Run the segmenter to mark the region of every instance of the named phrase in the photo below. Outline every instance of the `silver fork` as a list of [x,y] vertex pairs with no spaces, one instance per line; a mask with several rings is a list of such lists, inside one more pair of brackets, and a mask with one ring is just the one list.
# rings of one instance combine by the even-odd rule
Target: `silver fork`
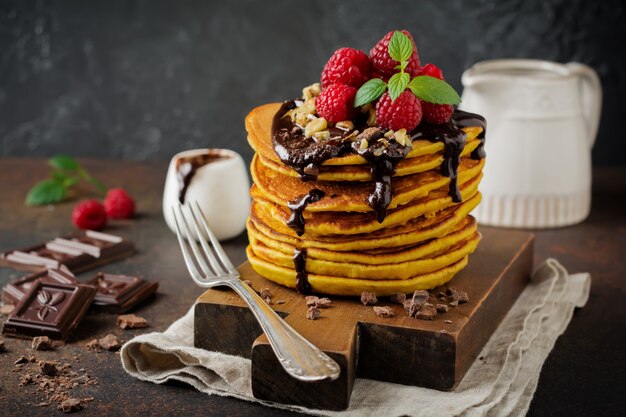
[[[285,371],[293,377],[302,381],[318,381],[328,379],[334,380],[340,375],[340,367],[336,362],[300,335],[290,326],[249,286],[239,279],[240,275],[229,259],[208,225],[198,204],[188,204],[189,214],[185,215],[183,207],[180,203],[172,207],[179,242],[186,265],[193,280],[201,287],[228,286],[240,295],[250,308],[266,335],[274,352]],[[200,248],[196,242],[196,238],[200,243]],[[211,243],[207,242],[207,236]]]

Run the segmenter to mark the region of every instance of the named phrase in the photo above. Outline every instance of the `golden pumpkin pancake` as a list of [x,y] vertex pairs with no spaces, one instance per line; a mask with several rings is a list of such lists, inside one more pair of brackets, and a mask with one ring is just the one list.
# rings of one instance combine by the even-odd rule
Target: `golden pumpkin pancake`
[[[308,281],[313,292],[335,295],[352,296],[359,296],[364,291],[372,292],[380,296],[387,296],[397,292],[408,293],[416,290],[429,289],[445,284],[458,272],[467,266],[467,256],[455,263],[433,272],[415,276],[402,280],[374,280],[338,277],[326,275],[308,274]],[[249,245],[246,251],[248,259],[256,272],[267,279],[287,287],[296,288],[296,270],[276,265],[257,257]]]
[[[473,236],[477,230],[476,221],[471,216],[463,219],[450,233],[438,238],[431,239],[414,244],[397,247],[380,247],[376,249],[356,251],[335,251],[324,248],[307,248],[308,258],[336,262],[345,262],[376,265],[398,263],[417,260],[443,253],[451,247]],[[256,249],[256,242],[260,242],[266,247],[284,254],[288,256],[291,263],[295,251],[301,248],[278,240],[264,234],[255,227],[251,221],[248,225],[248,234],[251,245]]]
[[[281,163],[280,159],[272,147],[271,133],[272,121],[276,112],[281,108],[281,103],[272,103],[257,107],[250,112],[247,116],[245,122],[246,129],[248,133],[248,140],[252,148],[263,157]],[[397,171],[397,175],[406,175],[413,172],[408,172],[404,171],[405,167],[411,164],[410,159],[425,155],[430,155],[443,152],[444,148],[444,144],[440,141],[432,142],[428,140],[421,139],[413,141],[411,150],[403,161],[398,164]],[[351,154],[343,156],[328,159],[323,162],[322,166],[366,165],[367,161],[362,157],[355,154]],[[471,146],[478,147],[479,141],[474,139],[482,132],[482,128],[478,127],[467,127],[462,129],[467,135],[467,143],[477,142]],[[330,180],[327,178],[323,178],[321,171],[320,173],[319,180]],[[442,159],[435,166],[440,165]]]
[[[305,182],[296,177],[288,176],[281,172],[270,168],[268,164],[278,165],[261,157],[255,156],[250,167],[253,181],[257,189],[253,189],[253,196],[259,195],[272,202],[285,206],[307,194],[313,189],[321,190],[325,195],[320,200],[307,205],[305,211],[371,212],[372,208],[368,203],[368,198],[374,186],[371,182],[343,183],[319,181],[309,181]],[[407,204],[415,199],[427,196],[429,192],[442,187],[448,187],[450,183],[450,178],[444,176],[437,170],[432,170],[423,173],[393,178],[392,183],[392,199],[388,207],[389,210]],[[467,158],[462,158],[458,171],[458,183],[462,184],[476,177],[484,167],[484,160],[475,160]]]
[[[382,223],[378,223],[374,212],[361,213],[357,212],[304,212],[303,216],[305,220],[305,236],[317,236],[355,234],[369,233],[386,228],[401,225],[412,219],[425,215],[430,215],[455,204],[450,196],[447,187],[443,189],[433,190],[425,197],[417,199],[407,204],[388,211],[386,217]],[[289,208],[272,202],[264,198],[263,194],[257,191],[259,187],[253,186],[251,192],[253,199],[252,211],[268,226],[282,233],[289,233],[290,228],[286,225],[290,215]],[[459,186],[461,196],[464,201],[474,196],[477,192],[482,173]]]

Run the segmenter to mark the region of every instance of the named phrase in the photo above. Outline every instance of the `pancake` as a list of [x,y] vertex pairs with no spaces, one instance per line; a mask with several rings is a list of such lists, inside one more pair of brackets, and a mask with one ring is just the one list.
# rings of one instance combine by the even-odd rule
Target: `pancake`
[[[448,233],[440,237],[395,247],[379,245],[372,249],[341,251],[333,250],[322,243],[320,247],[307,247],[308,258],[338,262],[349,262],[374,265],[379,264],[387,264],[421,259],[438,253],[472,236],[477,230],[477,223],[473,217],[469,216],[463,218],[461,222]],[[249,220],[247,227],[250,242],[259,242],[268,247],[292,257],[296,249],[302,249],[302,244],[292,244],[274,238],[264,233],[256,226],[254,222]]]
[[[251,165],[251,173],[253,181],[258,190],[253,190],[253,195],[258,194],[272,202],[285,206],[307,194],[313,189],[320,189],[325,195],[318,201],[307,205],[305,211],[371,212],[372,209],[367,200],[374,186],[371,182],[349,183],[351,184],[320,181],[309,181],[305,182],[296,177],[288,176],[270,167],[277,164],[255,155]],[[392,178],[392,199],[388,207],[389,210],[406,204],[418,198],[427,196],[430,191],[449,186],[450,178],[444,176],[437,170],[431,170],[424,173]],[[458,172],[458,183],[462,184],[477,176],[484,166],[484,160],[475,160],[462,157]]]
[[[403,280],[371,280],[339,277],[326,275],[308,274],[308,281],[313,292],[333,295],[352,296],[360,296],[363,291],[373,292],[379,296],[387,296],[397,292],[408,293],[418,290],[431,289],[444,284],[467,265],[468,257],[466,256],[455,263],[433,272],[416,276]],[[270,263],[256,256],[249,245],[246,251],[247,257],[255,271],[260,275],[274,282],[288,287],[295,288],[296,276],[295,270]]]
[[[386,217],[382,223],[378,222],[373,212],[364,213],[354,212],[304,212],[305,226],[305,236],[347,235],[369,233],[386,228],[401,225],[412,219],[425,215],[431,215],[448,207],[455,204],[445,188],[432,191],[425,197],[417,199],[408,204],[389,210]],[[258,187],[253,185],[251,193],[253,199],[252,210],[266,225],[282,233],[289,233],[290,229],[286,224],[290,216],[289,208],[272,202],[264,198],[263,194],[258,191]],[[476,194],[482,173],[459,186],[461,195],[463,201],[468,200]]]

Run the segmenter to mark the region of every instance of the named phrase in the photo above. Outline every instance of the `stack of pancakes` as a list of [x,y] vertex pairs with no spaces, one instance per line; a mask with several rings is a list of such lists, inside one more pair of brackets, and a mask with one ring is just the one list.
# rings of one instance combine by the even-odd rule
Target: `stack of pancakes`
[[[468,213],[480,203],[481,196],[478,190],[484,159],[474,159],[469,156],[481,143],[479,136],[483,129],[478,126],[464,127],[466,139],[458,168],[457,180],[462,202],[454,202],[450,194],[450,178],[441,174],[441,166],[444,161],[444,141],[413,140],[412,149],[397,165],[391,183],[392,198],[383,221],[379,222],[368,200],[374,185],[367,160],[355,153],[325,160],[315,181],[304,181],[295,170],[283,163],[273,148],[272,137],[272,120],[281,104],[268,104],[254,109],[246,118],[248,141],[256,152],[251,165],[253,184],[251,191],[253,201],[247,227],[250,244],[247,249],[247,256],[254,269],[265,278],[289,287],[296,287],[296,279],[306,279],[312,292],[339,295],[360,295],[364,290],[385,296],[398,292],[408,293],[420,289],[430,289],[445,283],[468,264],[468,255],[474,251],[480,239],[475,219]],[[307,205],[301,213],[305,231],[300,235],[287,222],[301,214],[293,211],[294,205],[313,190],[319,190],[324,197]],[[306,254],[304,269],[297,267],[304,250]]]

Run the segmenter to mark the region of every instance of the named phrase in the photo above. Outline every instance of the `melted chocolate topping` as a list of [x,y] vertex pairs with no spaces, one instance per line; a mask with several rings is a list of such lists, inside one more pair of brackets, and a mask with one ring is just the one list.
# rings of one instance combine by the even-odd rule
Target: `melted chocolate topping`
[[287,225],[296,232],[299,237],[304,233],[305,221],[303,216],[303,212],[308,204],[316,202],[324,197],[324,192],[318,189],[312,189],[306,194],[289,203],[288,206],[291,211],[291,215],[287,222]]
[[[374,211],[378,221],[382,223],[386,215],[387,208],[392,199],[391,180],[396,166],[410,151],[412,147],[401,145],[394,140],[383,139],[384,129],[374,128],[376,132],[372,131],[367,135],[368,145],[364,150],[359,147],[361,140],[354,140],[354,136],[348,137],[351,133],[337,128],[329,128],[330,139],[320,140],[310,137],[305,137],[303,129],[294,123],[286,113],[296,107],[295,101],[285,101],[274,117],[272,124],[272,142],[275,151],[283,163],[298,172],[303,181],[315,181],[322,163],[328,159],[356,152],[369,162],[372,178],[376,184],[367,201]],[[423,122],[409,134],[411,139],[421,139],[444,143],[444,160],[441,170],[441,174],[450,178],[450,195],[455,202],[461,202],[461,197],[457,182],[458,167],[461,153],[465,145],[466,135],[462,128],[470,126],[479,126],[484,129],[478,137],[482,142],[471,154],[472,159],[481,159],[485,157],[484,144],[486,125],[484,117],[456,109],[450,122],[439,125],[430,124]],[[361,137],[367,129],[366,115],[360,115],[354,122],[356,129],[362,132],[357,138]]]
[[301,294],[307,294],[311,292],[311,286],[308,280],[308,275],[306,271],[306,263],[307,251],[305,248],[301,249],[296,248],[294,252],[293,260],[296,273],[296,291]]
[[199,168],[210,163],[223,159],[228,159],[230,156],[212,151],[208,151],[207,153],[194,156],[179,158],[176,162],[176,174],[179,186],[179,201],[182,205],[185,201],[185,196],[192,179]]

